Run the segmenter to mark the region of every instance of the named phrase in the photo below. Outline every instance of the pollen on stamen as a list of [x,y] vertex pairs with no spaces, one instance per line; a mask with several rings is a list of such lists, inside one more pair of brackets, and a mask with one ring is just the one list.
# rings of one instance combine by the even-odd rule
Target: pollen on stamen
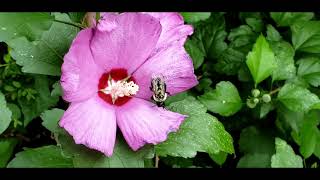
[[131,99],[133,95],[137,94],[139,87],[136,83],[135,85],[135,79],[127,74],[127,71],[124,69],[112,69],[111,71],[102,75],[100,79],[98,87],[99,89],[98,96],[108,103],[113,104],[119,106],[123,105]]

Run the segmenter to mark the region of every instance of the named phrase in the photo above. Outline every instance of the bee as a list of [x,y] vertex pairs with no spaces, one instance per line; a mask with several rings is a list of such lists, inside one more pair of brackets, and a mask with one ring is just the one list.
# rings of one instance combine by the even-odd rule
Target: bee
[[153,93],[152,97],[151,98],[156,104],[159,107],[164,107],[165,104],[164,103],[167,98],[168,94],[168,92],[166,90],[166,85],[165,80],[163,76],[153,76],[151,80],[151,85],[150,89]]

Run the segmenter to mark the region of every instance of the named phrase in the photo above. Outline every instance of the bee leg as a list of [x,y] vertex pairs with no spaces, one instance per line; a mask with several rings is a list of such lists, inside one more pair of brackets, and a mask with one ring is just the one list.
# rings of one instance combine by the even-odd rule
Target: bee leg
[[170,96],[171,96],[171,93],[169,92],[165,92]]

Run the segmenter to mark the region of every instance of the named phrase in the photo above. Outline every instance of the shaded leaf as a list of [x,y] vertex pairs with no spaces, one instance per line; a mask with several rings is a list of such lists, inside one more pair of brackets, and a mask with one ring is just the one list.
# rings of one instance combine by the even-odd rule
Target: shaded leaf
[[0,134],[2,134],[8,127],[10,125],[12,113],[8,107],[7,106],[7,105],[4,94],[0,91]]
[[[12,49],[9,54],[15,59],[18,65],[22,66],[22,72],[48,75],[59,76],[61,73],[61,65],[63,61],[63,55],[67,52],[69,48],[71,43],[79,29],[75,27],[65,24],[57,22],[54,22],[49,30],[43,33],[40,39],[30,42],[24,37],[17,38],[12,40],[7,43]],[[69,17],[65,14],[56,14],[56,19],[66,21],[70,21]]]
[[194,69],[198,69],[202,64],[204,60],[205,54],[206,53],[202,51],[200,47],[199,49],[197,42],[192,39],[188,39],[186,43],[185,44],[185,48],[188,53],[191,57],[193,62],[194,68]]
[[58,133],[59,132],[61,128],[58,125],[58,123],[62,116],[64,112],[64,110],[59,109],[55,108],[53,109],[44,111],[40,116],[42,120],[43,120],[42,125],[52,132]]
[[289,26],[297,22],[302,21],[308,21],[313,18],[314,14],[313,12],[271,12],[270,15],[272,19],[276,22],[278,26]]
[[320,86],[320,58],[310,57],[308,58],[304,58],[299,60],[298,62],[299,66],[298,71],[298,76],[302,77],[304,79],[310,84],[313,86],[317,87]]
[[205,20],[209,18],[211,14],[210,12],[182,12],[181,14],[186,22],[189,23],[193,23],[197,22],[201,20]]
[[14,149],[17,143],[18,143],[17,139],[11,138],[8,138],[4,139],[0,139],[0,168],[2,168],[6,167],[7,163],[11,157]]
[[270,159],[271,161],[271,155],[263,153],[255,153],[251,154],[247,154],[242,157],[239,161],[237,165],[237,168],[270,168],[271,166]]
[[35,75],[34,78],[35,81],[33,85],[37,93],[34,100],[29,101],[24,98],[20,98],[19,97],[18,102],[22,110],[23,116],[24,114],[24,126],[27,126],[29,122],[33,119],[37,117],[44,111],[54,106],[55,106],[59,99],[57,96],[51,96],[50,94],[48,78],[46,76],[40,75]]
[[296,23],[291,26],[292,36],[292,42],[294,47],[296,51],[299,51],[311,53],[319,53],[320,49],[320,21],[308,21],[306,22],[302,22]]

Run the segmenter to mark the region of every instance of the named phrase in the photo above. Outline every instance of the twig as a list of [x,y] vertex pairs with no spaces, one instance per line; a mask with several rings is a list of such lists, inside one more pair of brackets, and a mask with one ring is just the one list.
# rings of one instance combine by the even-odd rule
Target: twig
[[278,89],[275,89],[271,91],[270,91],[269,95],[272,95],[278,92],[278,90],[279,92],[281,88],[276,88]]
[[159,157],[160,156],[156,155],[155,160],[155,168],[159,168]]
[[56,22],[65,24],[73,26],[78,28],[82,29],[86,28],[84,26],[78,23],[69,22],[65,21],[63,21],[55,19],[54,21]]

